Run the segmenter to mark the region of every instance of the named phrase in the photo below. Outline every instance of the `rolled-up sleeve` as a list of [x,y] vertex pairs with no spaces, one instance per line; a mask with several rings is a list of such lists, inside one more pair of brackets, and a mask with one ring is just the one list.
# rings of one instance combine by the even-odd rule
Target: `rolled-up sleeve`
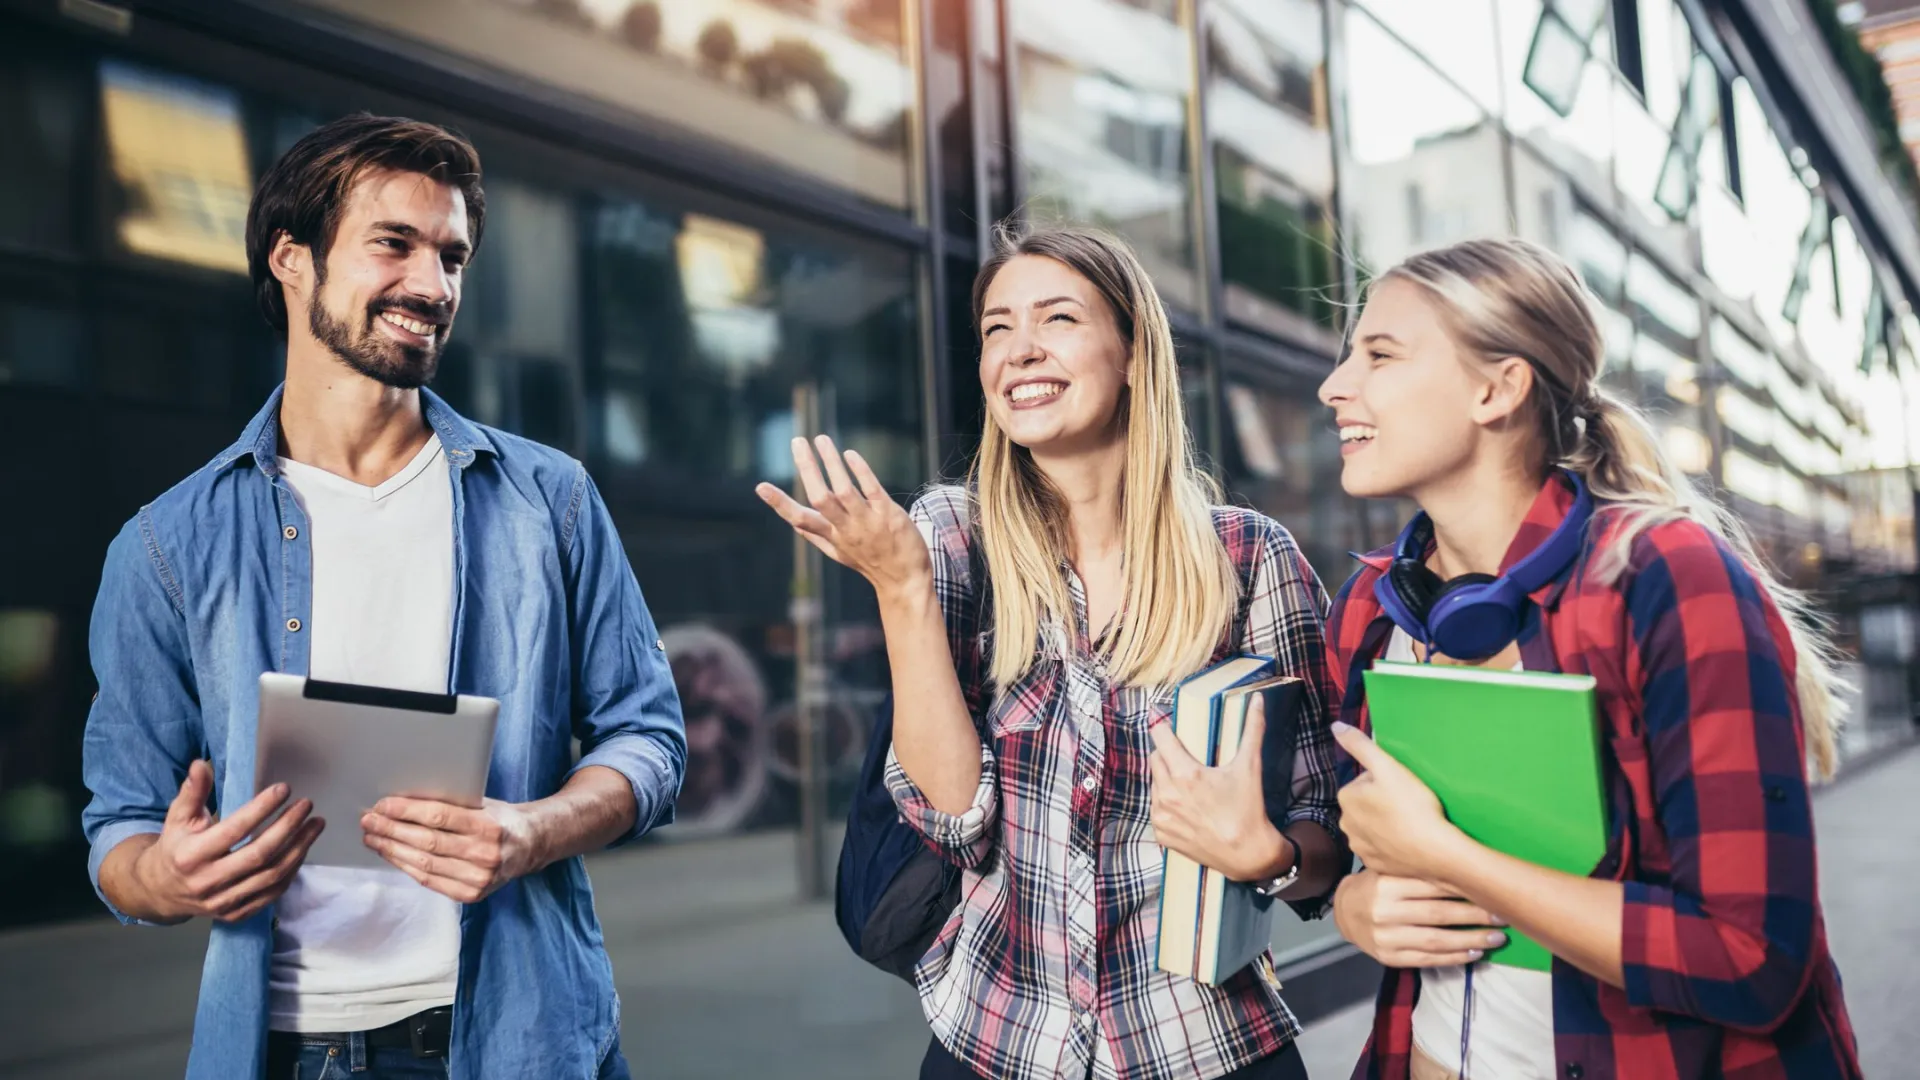
[[[1291,535],[1277,523],[1268,522],[1249,600],[1242,648],[1253,654],[1274,657],[1279,673],[1301,679],[1304,689],[1296,729],[1291,775],[1284,812],[1285,825],[1308,821],[1318,824],[1339,844],[1338,766],[1330,725],[1335,694],[1329,668],[1324,617],[1329,603],[1323,586]],[[1288,904],[1304,919],[1320,918],[1330,909],[1331,887],[1319,897],[1289,899]],[[1274,815],[1279,805],[1269,792],[1269,814]],[[1343,871],[1349,859],[1341,858]]]
[[92,798],[82,814],[82,827],[90,845],[88,873],[101,900],[122,923],[152,925],[118,910],[100,887],[100,868],[108,853],[131,837],[161,832],[166,813],[203,741],[200,712],[180,597],[143,509],[110,544],[90,625],[89,649],[99,691],[89,711],[83,739],[82,774]]
[[583,752],[573,771],[596,765],[612,769],[628,779],[637,805],[633,827],[614,844],[624,844],[671,820],[684,773],[687,748],[681,708],[668,659],[608,510],[582,465],[576,479],[565,537],[571,592],[572,727]]
[[981,777],[969,807],[959,815],[942,812],[933,806],[900,766],[891,749],[888,754],[885,777],[888,790],[906,822],[926,839],[931,847],[945,860],[966,869],[976,869],[987,859],[994,847],[993,828],[998,820],[998,795],[994,759],[991,749],[983,742],[981,757]]
[[1817,908],[1813,821],[1790,655],[1781,655],[1784,626],[1751,569],[1695,525],[1658,526],[1637,541],[1631,581],[1625,591],[1635,680],[1640,689],[1655,807],[1671,853],[1671,874],[1661,882],[1626,882],[1621,936],[1624,986],[1629,1002],[1740,1030],[1770,1032],[1792,1014],[1814,973]]

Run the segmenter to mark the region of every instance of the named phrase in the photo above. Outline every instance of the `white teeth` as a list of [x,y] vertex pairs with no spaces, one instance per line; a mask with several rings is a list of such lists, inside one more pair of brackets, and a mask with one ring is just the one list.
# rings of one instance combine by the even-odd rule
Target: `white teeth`
[[395,324],[413,333],[423,336],[428,336],[433,329],[430,324],[405,317],[394,312],[389,311],[383,313],[382,317]]
[[1371,426],[1354,424],[1342,426],[1339,430],[1340,440],[1344,443],[1369,440],[1377,436],[1377,429]]
[[1015,402],[1022,402],[1052,396],[1064,390],[1064,384],[1047,382],[1048,383],[1028,383],[1015,387],[1008,396]]

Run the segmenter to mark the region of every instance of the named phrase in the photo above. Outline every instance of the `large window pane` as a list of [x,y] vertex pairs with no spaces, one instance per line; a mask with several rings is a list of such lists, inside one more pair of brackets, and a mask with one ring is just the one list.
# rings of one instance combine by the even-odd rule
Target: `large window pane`
[[1797,252],[1814,204],[1810,194],[1769,126],[1759,102],[1744,79],[1735,81],[1733,92],[1745,207],[1755,231],[1755,257],[1752,270],[1753,300],[1758,313],[1778,341],[1791,341],[1797,331],[1782,313],[1794,274]]
[[1344,91],[1347,107],[1352,219],[1347,229],[1365,270],[1376,273],[1417,251],[1472,237],[1504,235],[1508,231],[1501,129],[1479,107],[1357,9],[1345,8],[1343,32],[1351,74]]
[[1637,213],[1647,236],[1671,262],[1684,263],[1690,260],[1686,221],[1676,221],[1656,202],[1671,143],[1672,117],[1662,121],[1651,114],[1633,89],[1623,82],[1615,82],[1612,88],[1616,159],[1615,178],[1628,211]]
[[306,0],[310,4],[463,54],[683,132],[691,132],[842,187],[879,204],[909,206],[908,117],[915,95],[903,45],[899,0],[869,0],[823,5],[754,0],[462,0]]
[[1271,373],[1251,374],[1261,365],[1248,363],[1248,373],[1231,375],[1223,381],[1225,436],[1222,441],[1224,474],[1231,494],[1276,519],[1293,533],[1304,553],[1331,592],[1355,569],[1349,552],[1370,549],[1360,510],[1361,504],[1345,495],[1340,483],[1341,463],[1339,444],[1328,410],[1315,398],[1315,386],[1304,380],[1277,381]]
[[[587,338],[598,342],[597,387],[587,407],[599,435],[590,456],[670,647],[688,714],[693,753],[675,835],[700,835],[793,818],[798,777],[793,738],[795,642],[788,604],[795,554],[791,535],[751,494],[755,482],[793,483],[789,439],[821,429],[865,455],[887,487],[905,496],[925,481],[921,366],[912,261],[903,252],[862,246],[740,212],[697,210],[670,194],[608,192],[587,201]],[[884,683],[884,653],[870,587],[829,564],[824,583],[834,781],[844,787],[863,747],[869,694]]]
[[1222,270],[1227,317],[1245,324],[1338,347],[1329,328],[1338,325],[1341,276],[1333,204],[1333,155],[1328,116],[1323,16],[1319,0],[1222,0],[1216,5],[1206,44],[1211,75],[1207,102],[1216,173]]
[[[1492,0],[1357,0],[1385,26],[1421,52],[1427,61],[1466,90],[1485,110],[1498,114],[1501,109],[1500,71]],[[1357,72],[1360,77],[1384,77]]]
[[1040,216],[1061,216],[1111,227],[1131,240],[1167,300],[1188,308],[1197,307],[1198,292],[1192,238],[1191,171],[1188,152],[1188,99],[1193,79],[1188,29],[1178,20],[1175,0],[1017,0],[1009,5],[1017,48],[1015,62],[1019,148],[1030,210]]
[[1645,104],[1651,113],[1664,121],[1670,121],[1677,113],[1691,65],[1694,51],[1692,35],[1684,15],[1673,0],[1637,0]]
[[24,36],[0,38],[0,145],[6,148],[0,155],[0,246],[51,252],[71,252],[78,247],[75,201],[85,191],[78,172],[86,150],[84,134],[89,89],[83,66],[62,49],[49,56],[38,40]]
[[[1548,15],[1539,0],[1495,0],[1504,86],[1504,115],[1509,128],[1573,178],[1591,198],[1610,199],[1613,147],[1610,55],[1613,47],[1603,19],[1583,44],[1578,30]],[[1560,6],[1569,12],[1597,7],[1603,0],[1586,0]],[[1552,91],[1567,110],[1564,116],[1542,94],[1542,89]]]

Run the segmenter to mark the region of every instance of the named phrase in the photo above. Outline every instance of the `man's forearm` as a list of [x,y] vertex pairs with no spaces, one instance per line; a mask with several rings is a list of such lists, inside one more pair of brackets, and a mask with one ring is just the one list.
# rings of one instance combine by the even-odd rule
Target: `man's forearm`
[[159,836],[158,832],[132,835],[115,846],[102,860],[99,871],[100,888],[114,908],[132,918],[163,924],[175,924],[186,921],[188,916],[159,911],[135,871],[140,856],[154,845]]
[[607,766],[592,765],[575,772],[555,795],[526,804],[522,809],[530,819],[538,850],[537,869],[579,855],[602,849],[628,834],[634,828],[638,807],[630,781],[621,773]]

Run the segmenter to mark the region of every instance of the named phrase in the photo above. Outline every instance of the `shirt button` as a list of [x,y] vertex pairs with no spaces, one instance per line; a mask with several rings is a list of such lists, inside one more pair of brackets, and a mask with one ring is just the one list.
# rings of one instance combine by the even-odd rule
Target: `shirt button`
[[296,539],[299,534],[298,529],[292,525],[288,525],[283,528],[283,535],[285,539],[290,541]]
[[1569,1080],[1580,1080],[1584,1075],[1584,1069],[1579,1063],[1570,1063],[1565,1067],[1565,1072]]
[[297,618],[289,618],[286,623],[286,627],[289,632],[299,632],[302,626],[301,621]]
[[1088,792],[1092,792],[1096,790],[1098,785],[1096,778],[1089,776],[1082,781],[1082,788]]

